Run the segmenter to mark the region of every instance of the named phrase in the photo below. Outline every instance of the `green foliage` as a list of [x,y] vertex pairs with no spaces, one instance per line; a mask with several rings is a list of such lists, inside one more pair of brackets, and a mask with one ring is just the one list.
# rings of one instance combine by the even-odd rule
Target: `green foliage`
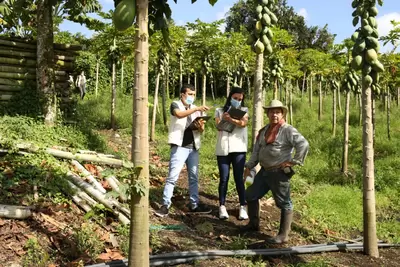
[[74,229],[73,238],[76,244],[77,251],[82,255],[86,255],[92,259],[92,260],[96,259],[98,255],[102,252],[104,248],[104,244],[101,240],[99,234],[95,231],[96,229],[92,223],[88,223],[86,224],[82,224],[80,228]]
[[50,261],[50,257],[48,253],[43,249],[36,238],[29,238],[26,243],[24,248],[26,249],[26,253],[23,257],[22,260],[22,266],[25,267],[29,267],[33,266],[40,267],[46,267],[49,265]]

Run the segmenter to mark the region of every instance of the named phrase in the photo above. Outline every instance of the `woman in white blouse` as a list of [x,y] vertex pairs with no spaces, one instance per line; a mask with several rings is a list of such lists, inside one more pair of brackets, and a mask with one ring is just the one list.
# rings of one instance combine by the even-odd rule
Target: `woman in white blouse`
[[[244,106],[244,99],[245,97],[243,89],[237,87],[233,87],[228,97],[227,97],[225,105],[221,108],[217,108],[215,112],[215,120],[218,127],[222,120],[224,124],[231,124],[234,126],[232,132],[231,129],[222,131],[223,127],[219,127],[217,138],[216,151],[220,179],[219,184],[219,219],[228,219],[229,215],[225,207],[225,203],[228,187],[230,168],[232,164],[233,174],[240,203],[238,220],[244,220],[248,219],[246,208],[245,191],[243,176],[245,162],[248,142],[247,128],[248,118],[248,108]],[[240,118],[234,118],[229,114],[233,114],[234,109],[238,109],[245,112],[244,116]]]

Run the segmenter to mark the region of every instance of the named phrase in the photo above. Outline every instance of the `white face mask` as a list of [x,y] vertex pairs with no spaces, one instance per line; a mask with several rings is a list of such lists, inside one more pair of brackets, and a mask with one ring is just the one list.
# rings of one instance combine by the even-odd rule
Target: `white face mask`
[[241,101],[239,101],[235,99],[232,98],[231,101],[231,106],[235,108],[239,108],[241,104]]
[[188,97],[187,95],[185,102],[187,102],[185,103],[189,105],[193,104],[194,100],[194,97],[189,95]]

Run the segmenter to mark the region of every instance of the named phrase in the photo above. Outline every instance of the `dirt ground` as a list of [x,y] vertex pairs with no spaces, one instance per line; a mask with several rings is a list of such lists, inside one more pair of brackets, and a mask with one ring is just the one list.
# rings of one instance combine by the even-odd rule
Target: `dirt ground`
[[[187,173],[183,169],[173,199],[173,207],[169,216],[165,218],[157,218],[153,213],[159,206],[165,177],[151,176],[150,205],[149,212],[150,216],[151,232],[150,238],[153,245],[151,254],[159,254],[168,252],[181,251],[243,248],[244,239],[248,241],[247,248],[284,248],[315,243],[327,243],[324,239],[310,241],[308,234],[301,225],[296,224],[299,218],[299,214],[295,213],[294,223],[290,241],[286,244],[274,247],[266,245],[262,241],[275,234],[278,226],[279,212],[271,200],[265,199],[261,202],[261,232],[243,235],[238,228],[248,222],[238,220],[238,204],[236,198],[228,199],[226,205],[230,216],[229,220],[222,221],[217,218],[218,212],[218,199],[216,195],[206,195],[202,189],[203,185],[200,176],[200,196],[202,202],[212,207],[213,213],[206,215],[195,215],[187,212]],[[81,259],[86,265],[95,263],[83,255],[78,254],[71,238],[71,233],[66,226],[77,227],[84,222],[82,211],[73,204],[69,206],[42,203],[30,219],[22,220],[15,220],[0,218],[0,267],[21,266],[21,258],[26,252],[24,245],[29,238],[34,236],[39,237],[40,244],[46,249],[56,251],[54,263],[49,266],[77,266]],[[249,260],[256,262],[261,260],[265,262],[267,266],[300,266],[305,263],[313,262],[326,263],[312,266],[361,266],[365,267],[386,266],[400,266],[400,248],[379,249],[380,257],[375,259],[355,251],[306,254],[288,256],[243,258],[237,257],[227,257],[211,260],[197,261],[193,264],[182,264],[178,266],[244,266],[249,266]],[[122,252],[109,241],[110,234],[114,231],[111,223],[109,227],[100,227],[99,231],[106,244],[106,249],[95,262],[101,262],[121,259]],[[103,135],[109,137],[109,144],[115,151],[122,150],[129,153],[129,139],[111,137],[111,132],[103,131]],[[153,151],[150,156],[152,169],[162,169],[165,174],[168,167],[168,162],[162,162]],[[19,188],[19,192],[25,191]]]

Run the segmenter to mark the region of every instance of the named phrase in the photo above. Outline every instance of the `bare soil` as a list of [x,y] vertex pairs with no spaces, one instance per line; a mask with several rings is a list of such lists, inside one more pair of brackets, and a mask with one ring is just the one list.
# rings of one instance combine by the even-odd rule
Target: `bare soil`
[[[214,195],[209,195],[203,192],[205,178],[200,177],[200,193],[201,201],[210,206],[213,210],[212,214],[202,215],[189,214],[187,206],[187,172],[183,170],[175,190],[172,208],[169,217],[159,218],[154,215],[154,210],[159,208],[165,175],[160,177],[160,173],[167,173],[168,162],[162,162],[156,153],[151,151],[151,169],[157,170],[157,174],[151,177],[150,202],[151,207],[149,209],[151,229],[157,229],[151,231],[150,239],[152,246],[150,253],[155,254],[178,251],[222,249],[248,248],[284,248],[315,243],[325,243],[333,239],[327,239],[311,240],[308,226],[303,226],[296,223],[301,216],[296,212],[290,241],[284,245],[276,246],[270,246],[263,242],[267,238],[276,234],[279,218],[279,211],[270,200],[264,199],[261,203],[261,229],[260,233],[242,234],[238,228],[248,222],[238,220],[238,200],[234,198],[229,198],[226,204],[230,218],[224,221],[218,220],[218,197]],[[53,263],[48,266],[78,266],[79,261],[89,264],[121,259],[123,252],[110,241],[110,236],[115,230],[115,223],[113,217],[107,218],[108,223],[99,228],[98,232],[106,244],[106,249],[96,260],[92,260],[86,255],[81,255],[77,252],[71,231],[65,229],[79,228],[84,221],[84,213],[74,205],[56,205],[49,203],[42,203],[35,211],[33,216],[29,219],[23,220],[16,220],[0,218],[0,267],[20,266],[22,257],[27,252],[24,248],[26,241],[32,237],[38,237],[42,247],[48,251],[55,251]],[[354,251],[306,254],[288,256],[243,258],[239,257],[227,257],[211,260],[197,261],[193,264],[183,264],[178,266],[249,266],[249,260],[256,262],[261,260],[265,262],[265,266],[300,266],[305,263],[315,262],[324,263],[316,266],[361,266],[365,267],[386,266],[400,266],[400,248],[379,249],[380,257],[375,259],[365,255],[361,252]],[[130,139],[113,136],[108,130],[101,133],[108,138],[109,144],[114,150],[129,154]],[[16,194],[23,194],[24,190],[29,190],[22,183],[11,193]],[[242,243],[247,240],[247,244]]]

